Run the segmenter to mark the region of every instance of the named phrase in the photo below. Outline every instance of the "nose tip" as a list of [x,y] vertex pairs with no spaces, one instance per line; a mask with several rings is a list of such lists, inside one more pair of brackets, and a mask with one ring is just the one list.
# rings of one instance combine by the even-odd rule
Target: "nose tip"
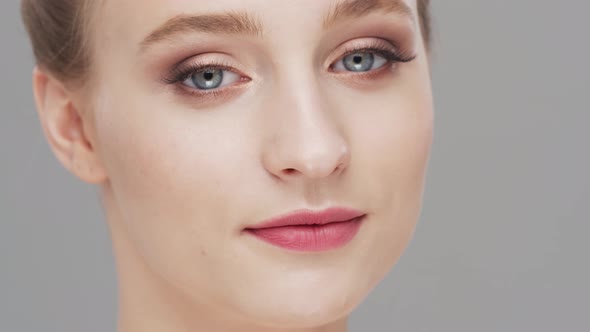
[[298,149],[290,149],[284,146],[282,150],[271,153],[271,158],[267,158],[266,167],[269,172],[282,179],[287,180],[291,178],[303,177],[311,179],[319,179],[337,175],[341,173],[347,168],[350,161],[350,151],[347,144],[339,136],[336,140],[324,140],[324,144],[319,143],[311,144],[307,149],[300,144]]

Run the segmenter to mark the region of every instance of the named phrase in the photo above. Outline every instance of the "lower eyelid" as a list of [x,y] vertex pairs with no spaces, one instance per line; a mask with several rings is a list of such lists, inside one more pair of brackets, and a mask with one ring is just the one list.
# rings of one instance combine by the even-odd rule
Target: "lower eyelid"
[[[343,70],[334,70],[333,66],[329,66],[329,72],[342,76],[354,76],[358,77],[365,76],[372,76],[374,72],[377,72],[382,70],[385,68],[390,68],[398,65],[399,63],[395,61],[385,59],[385,62],[379,67],[367,71],[361,72],[350,71],[345,69]],[[340,59],[339,62],[341,61]]]
[[376,69],[364,72],[353,72],[349,71],[337,72],[332,72],[336,78],[348,81],[360,83],[363,85],[365,84],[369,84],[373,81],[382,78],[391,73],[395,72],[397,67],[400,64],[398,63],[390,61],[382,66]]
[[225,86],[213,89],[205,90],[201,90],[189,87],[181,83],[175,85],[175,89],[177,89],[177,93],[185,96],[192,99],[198,98],[199,100],[208,99],[219,99],[228,98],[234,95],[239,93],[243,89],[243,85],[247,84],[252,79],[246,78],[248,79],[240,79],[239,81],[229,84]]

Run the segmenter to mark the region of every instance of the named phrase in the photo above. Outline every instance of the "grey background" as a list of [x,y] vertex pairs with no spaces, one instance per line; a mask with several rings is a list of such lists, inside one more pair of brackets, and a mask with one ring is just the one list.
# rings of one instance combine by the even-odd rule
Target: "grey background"
[[[549,1],[531,0],[434,0],[435,40],[433,80],[436,109],[435,141],[428,173],[423,214],[412,242],[395,268],[351,318],[351,331],[590,331],[590,272],[588,253],[590,246],[589,189],[590,96],[589,2],[576,0]],[[74,178],[56,160],[44,139],[33,105],[30,81],[32,62],[30,48],[18,15],[18,0],[0,2],[0,32],[2,48],[0,66],[0,290],[0,331],[116,331],[116,278],[108,234],[95,188]]]

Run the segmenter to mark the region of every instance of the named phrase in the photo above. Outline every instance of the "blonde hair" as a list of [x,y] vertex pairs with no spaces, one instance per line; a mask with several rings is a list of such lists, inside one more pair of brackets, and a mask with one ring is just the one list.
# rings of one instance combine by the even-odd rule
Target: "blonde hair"
[[[50,72],[64,82],[84,82],[91,67],[91,49],[88,45],[91,24],[89,24],[94,7],[101,1],[93,0],[21,0],[21,14],[32,44],[32,48],[37,65]],[[430,0],[417,0],[422,33],[427,47],[430,43],[430,16],[429,12]]]

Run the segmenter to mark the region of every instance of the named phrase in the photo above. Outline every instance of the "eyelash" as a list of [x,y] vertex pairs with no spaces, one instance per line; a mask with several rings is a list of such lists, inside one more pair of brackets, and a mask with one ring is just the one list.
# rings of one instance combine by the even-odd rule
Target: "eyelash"
[[[214,98],[222,96],[228,88],[230,89],[237,84],[235,83],[228,87],[223,87],[206,90],[200,90],[185,86],[183,82],[193,75],[206,69],[215,70],[226,70],[242,76],[240,72],[236,71],[231,65],[222,61],[214,60],[206,62],[193,62],[187,65],[180,65],[171,70],[169,74],[163,81],[165,84],[175,85],[186,93],[197,97]],[[330,70],[332,70],[333,65],[349,55],[356,53],[373,53],[382,57],[386,60],[385,64],[377,69],[356,73],[351,71],[346,75],[361,76],[380,71],[397,63],[403,63],[410,62],[416,58],[416,56],[404,51],[392,50],[388,43],[383,41],[367,47],[348,47],[338,59],[338,61],[330,65]],[[240,81],[250,81],[250,79],[245,79],[241,78]]]
[[[408,52],[401,50],[396,49],[392,51],[390,47],[388,42],[382,40],[377,42],[370,46],[364,47],[358,47],[350,46],[344,50],[343,55],[338,58],[338,62],[349,55],[357,53],[374,53],[381,56],[387,60],[385,65],[377,69],[366,72],[361,72],[357,73],[349,72],[354,75],[361,75],[370,73],[381,69],[396,63],[403,63],[410,62],[416,58],[416,56]],[[332,65],[329,67],[332,68]]]

